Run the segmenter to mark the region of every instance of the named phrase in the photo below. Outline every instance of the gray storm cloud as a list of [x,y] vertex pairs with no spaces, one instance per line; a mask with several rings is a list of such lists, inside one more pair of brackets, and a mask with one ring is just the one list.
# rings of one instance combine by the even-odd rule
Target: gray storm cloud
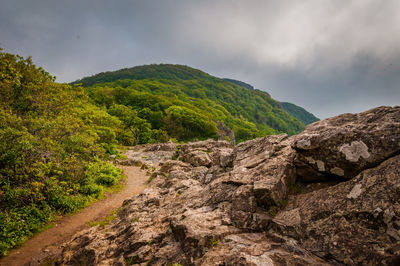
[[70,0],[66,1],[42,0],[3,0],[0,12],[0,44],[6,51],[32,57],[39,64],[58,77],[58,81],[67,82],[95,73],[143,64],[158,63],[176,63],[189,65],[217,76],[239,79],[267,91],[275,98],[282,101],[289,101],[302,106],[322,118],[346,112],[358,112],[380,105],[398,105],[400,101],[400,35],[398,31],[400,24],[400,2],[372,0],[334,1],[315,0],[297,1],[165,0],[130,1],[126,0],[115,1],[93,0],[84,1]]

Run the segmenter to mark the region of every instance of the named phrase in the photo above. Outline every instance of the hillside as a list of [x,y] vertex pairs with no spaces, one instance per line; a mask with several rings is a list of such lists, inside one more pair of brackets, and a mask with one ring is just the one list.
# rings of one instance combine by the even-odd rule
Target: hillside
[[307,111],[303,108],[294,104],[287,102],[281,102],[282,106],[282,108],[295,117],[307,125],[314,122],[320,120],[311,113]]
[[304,123],[284,110],[279,102],[271,98],[269,94],[256,89],[252,90],[232,82],[214,77],[202,71],[185,66],[179,65],[160,64],[140,66],[109,72],[100,73],[77,81],[72,84],[82,84],[96,104],[110,108],[116,105],[120,105],[131,108],[139,117],[149,123],[152,129],[164,130],[167,135],[181,140],[202,139],[216,136],[217,131],[215,121],[221,121],[234,131],[238,142],[262,136],[280,133],[295,134],[304,129]]
[[[318,121],[319,119],[309,112],[303,108],[292,103],[286,102],[281,102],[281,107],[290,114],[302,122],[306,125]],[[253,86],[247,83],[237,80],[232,79],[224,78],[224,80],[240,86],[246,88],[250,90],[254,90]],[[270,96],[269,94],[265,92],[268,96]]]

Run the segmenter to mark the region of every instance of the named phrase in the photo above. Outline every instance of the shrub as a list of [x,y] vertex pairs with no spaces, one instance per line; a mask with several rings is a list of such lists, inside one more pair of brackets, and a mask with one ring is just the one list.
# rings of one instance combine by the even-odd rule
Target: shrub
[[103,187],[97,184],[88,184],[80,187],[79,192],[85,195],[95,197],[93,198],[98,198],[103,195],[103,191],[104,191]]

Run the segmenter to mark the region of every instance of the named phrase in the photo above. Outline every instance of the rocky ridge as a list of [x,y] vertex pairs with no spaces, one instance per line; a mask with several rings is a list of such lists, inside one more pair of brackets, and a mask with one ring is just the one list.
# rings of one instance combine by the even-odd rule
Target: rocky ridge
[[66,245],[59,260],[60,265],[310,265],[372,264],[395,265],[400,263],[400,107],[379,107],[360,114],[346,114],[313,123],[297,136],[277,135],[246,141],[233,147],[230,142],[209,140],[177,145],[173,143],[148,145],[128,150],[126,164],[141,164],[151,174],[149,187],[141,194],[125,201],[115,220],[103,228],[98,226],[79,233]]

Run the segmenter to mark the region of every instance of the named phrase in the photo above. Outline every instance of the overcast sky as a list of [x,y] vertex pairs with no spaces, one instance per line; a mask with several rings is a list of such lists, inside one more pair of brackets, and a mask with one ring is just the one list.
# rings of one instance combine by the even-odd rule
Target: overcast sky
[[400,0],[300,0],[296,1],[240,0],[27,0],[1,0],[0,15],[0,46],[7,52],[33,57],[34,62],[56,76],[59,82],[69,82],[96,73],[144,64],[159,63],[185,64],[216,76],[241,80],[269,93],[278,101],[289,101],[305,108],[321,118],[348,112],[360,112],[376,106],[400,104]]

